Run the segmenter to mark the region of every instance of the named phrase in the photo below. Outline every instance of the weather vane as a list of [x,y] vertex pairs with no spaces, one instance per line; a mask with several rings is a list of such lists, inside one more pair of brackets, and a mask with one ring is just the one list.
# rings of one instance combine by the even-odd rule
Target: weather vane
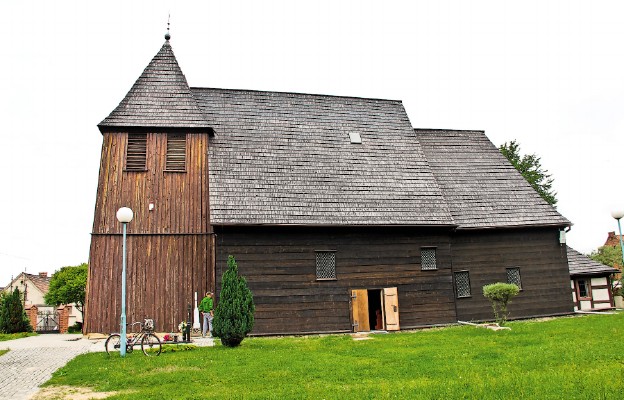
[[169,12],[167,26],[167,31],[165,35],[165,39],[168,41],[171,37],[169,30],[170,30],[170,14]]

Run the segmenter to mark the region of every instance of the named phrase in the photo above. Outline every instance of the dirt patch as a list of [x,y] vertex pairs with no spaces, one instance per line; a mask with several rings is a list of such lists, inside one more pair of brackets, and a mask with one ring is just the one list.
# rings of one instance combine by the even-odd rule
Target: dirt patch
[[32,400],[78,400],[101,399],[117,394],[117,392],[95,392],[88,388],[65,386],[52,386],[48,387],[42,388],[29,399]]

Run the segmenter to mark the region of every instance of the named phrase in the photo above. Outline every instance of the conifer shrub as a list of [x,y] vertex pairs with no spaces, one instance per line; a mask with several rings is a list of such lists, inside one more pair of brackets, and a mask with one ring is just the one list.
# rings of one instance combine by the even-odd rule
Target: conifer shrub
[[518,285],[498,282],[496,283],[483,286],[483,293],[485,297],[489,299],[492,305],[496,322],[502,325],[507,321],[509,315],[508,306],[511,302],[511,299],[519,293]]
[[238,266],[234,257],[230,255],[227,262],[228,268],[224,273],[222,277],[222,285],[219,297],[219,302],[214,312],[213,329],[213,334],[220,339],[223,345],[229,347],[235,347],[239,345],[246,336],[252,330],[254,323],[254,315],[255,309],[252,293],[248,287],[246,279],[238,274]]
[[32,328],[23,306],[19,289],[17,287],[11,294],[4,296],[0,309],[0,332],[9,334],[23,332],[32,332]]

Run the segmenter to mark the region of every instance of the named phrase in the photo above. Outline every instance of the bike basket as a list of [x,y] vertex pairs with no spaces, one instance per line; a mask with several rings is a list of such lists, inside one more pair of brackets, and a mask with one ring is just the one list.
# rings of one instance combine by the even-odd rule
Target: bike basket
[[153,319],[145,319],[144,322],[144,328],[147,330],[153,330],[154,328],[154,323]]

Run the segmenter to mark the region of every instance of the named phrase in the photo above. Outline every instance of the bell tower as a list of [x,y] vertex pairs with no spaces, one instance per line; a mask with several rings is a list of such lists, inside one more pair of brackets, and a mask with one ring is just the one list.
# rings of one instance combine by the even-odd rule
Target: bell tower
[[198,105],[180,68],[170,43],[171,36],[167,30],[165,42],[121,102],[98,126],[103,140],[90,252],[84,333],[118,331],[121,296],[122,248],[121,224],[116,221],[115,213],[121,207],[130,207],[134,212],[134,219],[127,226],[127,318],[129,322],[153,318],[156,331],[169,331],[186,318],[187,305],[192,303],[194,292],[214,291],[215,282],[213,229],[210,223],[208,157],[209,136],[213,134],[211,125]]

